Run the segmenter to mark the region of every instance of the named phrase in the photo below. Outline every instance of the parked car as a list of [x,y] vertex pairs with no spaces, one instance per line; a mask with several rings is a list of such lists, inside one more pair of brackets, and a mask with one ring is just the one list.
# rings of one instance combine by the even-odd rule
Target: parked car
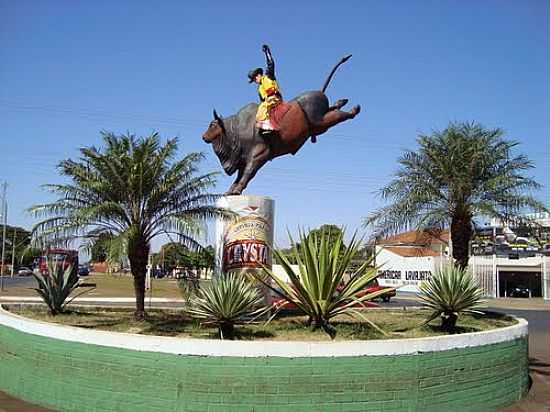
[[[380,286],[375,278],[365,289],[358,292],[357,297],[359,298],[367,294],[373,293],[383,289],[387,289],[387,287]],[[284,310],[293,311],[298,309],[296,305],[287,301],[286,299],[282,298],[278,298],[273,301],[273,304],[277,307],[284,305]],[[395,297],[396,293],[395,289],[391,289],[384,294],[379,297],[381,299],[385,302],[389,302],[391,297]],[[379,307],[379,305],[371,301],[364,301],[356,306],[375,307]]]
[[30,268],[26,267],[20,267],[17,272],[17,275],[20,276],[30,276],[34,273],[33,272]]
[[509,297],[516,297],[529,298],[531,293],[531,291],[528,287],[522,286],[519,286],[509,289],[508,294]]
[[88,276],[89,274],[89,270],[87,266],[85,265],[79,265],[78,270],[78,275],[81,276]]
[[[366,289],[365,289],[358,294],[358,297],[364,296],[366,294],[374,293],[381,290],[389,288],[384,286],[379,285],[378,280],[376,279],[369,283],[369,284]],[[396,296],[396,290],[392,288],[380,296],[379,298],[383,300],[383,302],[389,302],[391,298]]]
[[154,268],[151,270],[151,274],[153,278],[155,278],[160,279],[165,277],[166,275],[165,271],[161,268]]

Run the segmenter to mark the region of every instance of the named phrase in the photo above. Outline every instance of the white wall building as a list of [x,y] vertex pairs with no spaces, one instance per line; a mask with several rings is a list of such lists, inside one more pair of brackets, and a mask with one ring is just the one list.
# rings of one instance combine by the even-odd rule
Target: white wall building
[[442,265],[448,261],[448,232],[436,232],[430,233],[413,231],[409,231],[379,241],[376,246],[376,263],[380,275],[378,279],[381,285],[395,287],[402,291],[418,292],[421,282],[428,280]]
[[[449,250],[449,235],[446,231],[431,234],[423,232],[410,231],[384,239],[376,245],[377,256],[376,264],[379,268],[379,281],[380,285],[395,287],[402,291],[418,292],[420,284],[431,277],[441,266],[450,263]],[[516,296],[520,293],[530,297],[541,297],[550,300],[550,256],[540,255],[516,259],[492,255],[487,256],[470,256],[470,270],[488,297],[494,298]]]

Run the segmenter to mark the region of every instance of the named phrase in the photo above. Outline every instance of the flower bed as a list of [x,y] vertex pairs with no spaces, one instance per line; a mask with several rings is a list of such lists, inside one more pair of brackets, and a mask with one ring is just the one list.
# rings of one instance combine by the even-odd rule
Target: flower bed
[[59,410],[74,411],[257,411],[362,410],[491,410],[522,397],[528,386],[527,322],[520,320],[515,325],[483,332],[402,340],[316,342],[224,341],[135,335],[63,326],[23,318],[0,309],[0,389],[27,400]]

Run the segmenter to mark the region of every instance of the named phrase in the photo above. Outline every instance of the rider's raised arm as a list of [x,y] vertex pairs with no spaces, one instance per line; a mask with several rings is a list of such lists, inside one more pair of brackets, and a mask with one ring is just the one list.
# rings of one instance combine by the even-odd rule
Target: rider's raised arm
[[269,46],[264,44],[262,47],[262,51],[265,53],[266,59],[266,70],[265,75],[269,77],[270,79],[274,80],[276,79],[275,74],[275,65]]

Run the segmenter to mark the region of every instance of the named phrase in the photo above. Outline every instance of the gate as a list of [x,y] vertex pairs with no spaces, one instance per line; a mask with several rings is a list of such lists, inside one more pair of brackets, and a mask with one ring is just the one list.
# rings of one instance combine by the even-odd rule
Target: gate
[[542,274],[541,278],[542,284],[542,290],[543,298],[546,300],[550,300],[550,256],[543,256],[542,269]]
[[497,291],[496,260],[496,256],[474,256],[476,255],[470,257],[470,270],[474,278],[477,282],[479,286],[484,292],[485,296],[495,298],[497,297]]

